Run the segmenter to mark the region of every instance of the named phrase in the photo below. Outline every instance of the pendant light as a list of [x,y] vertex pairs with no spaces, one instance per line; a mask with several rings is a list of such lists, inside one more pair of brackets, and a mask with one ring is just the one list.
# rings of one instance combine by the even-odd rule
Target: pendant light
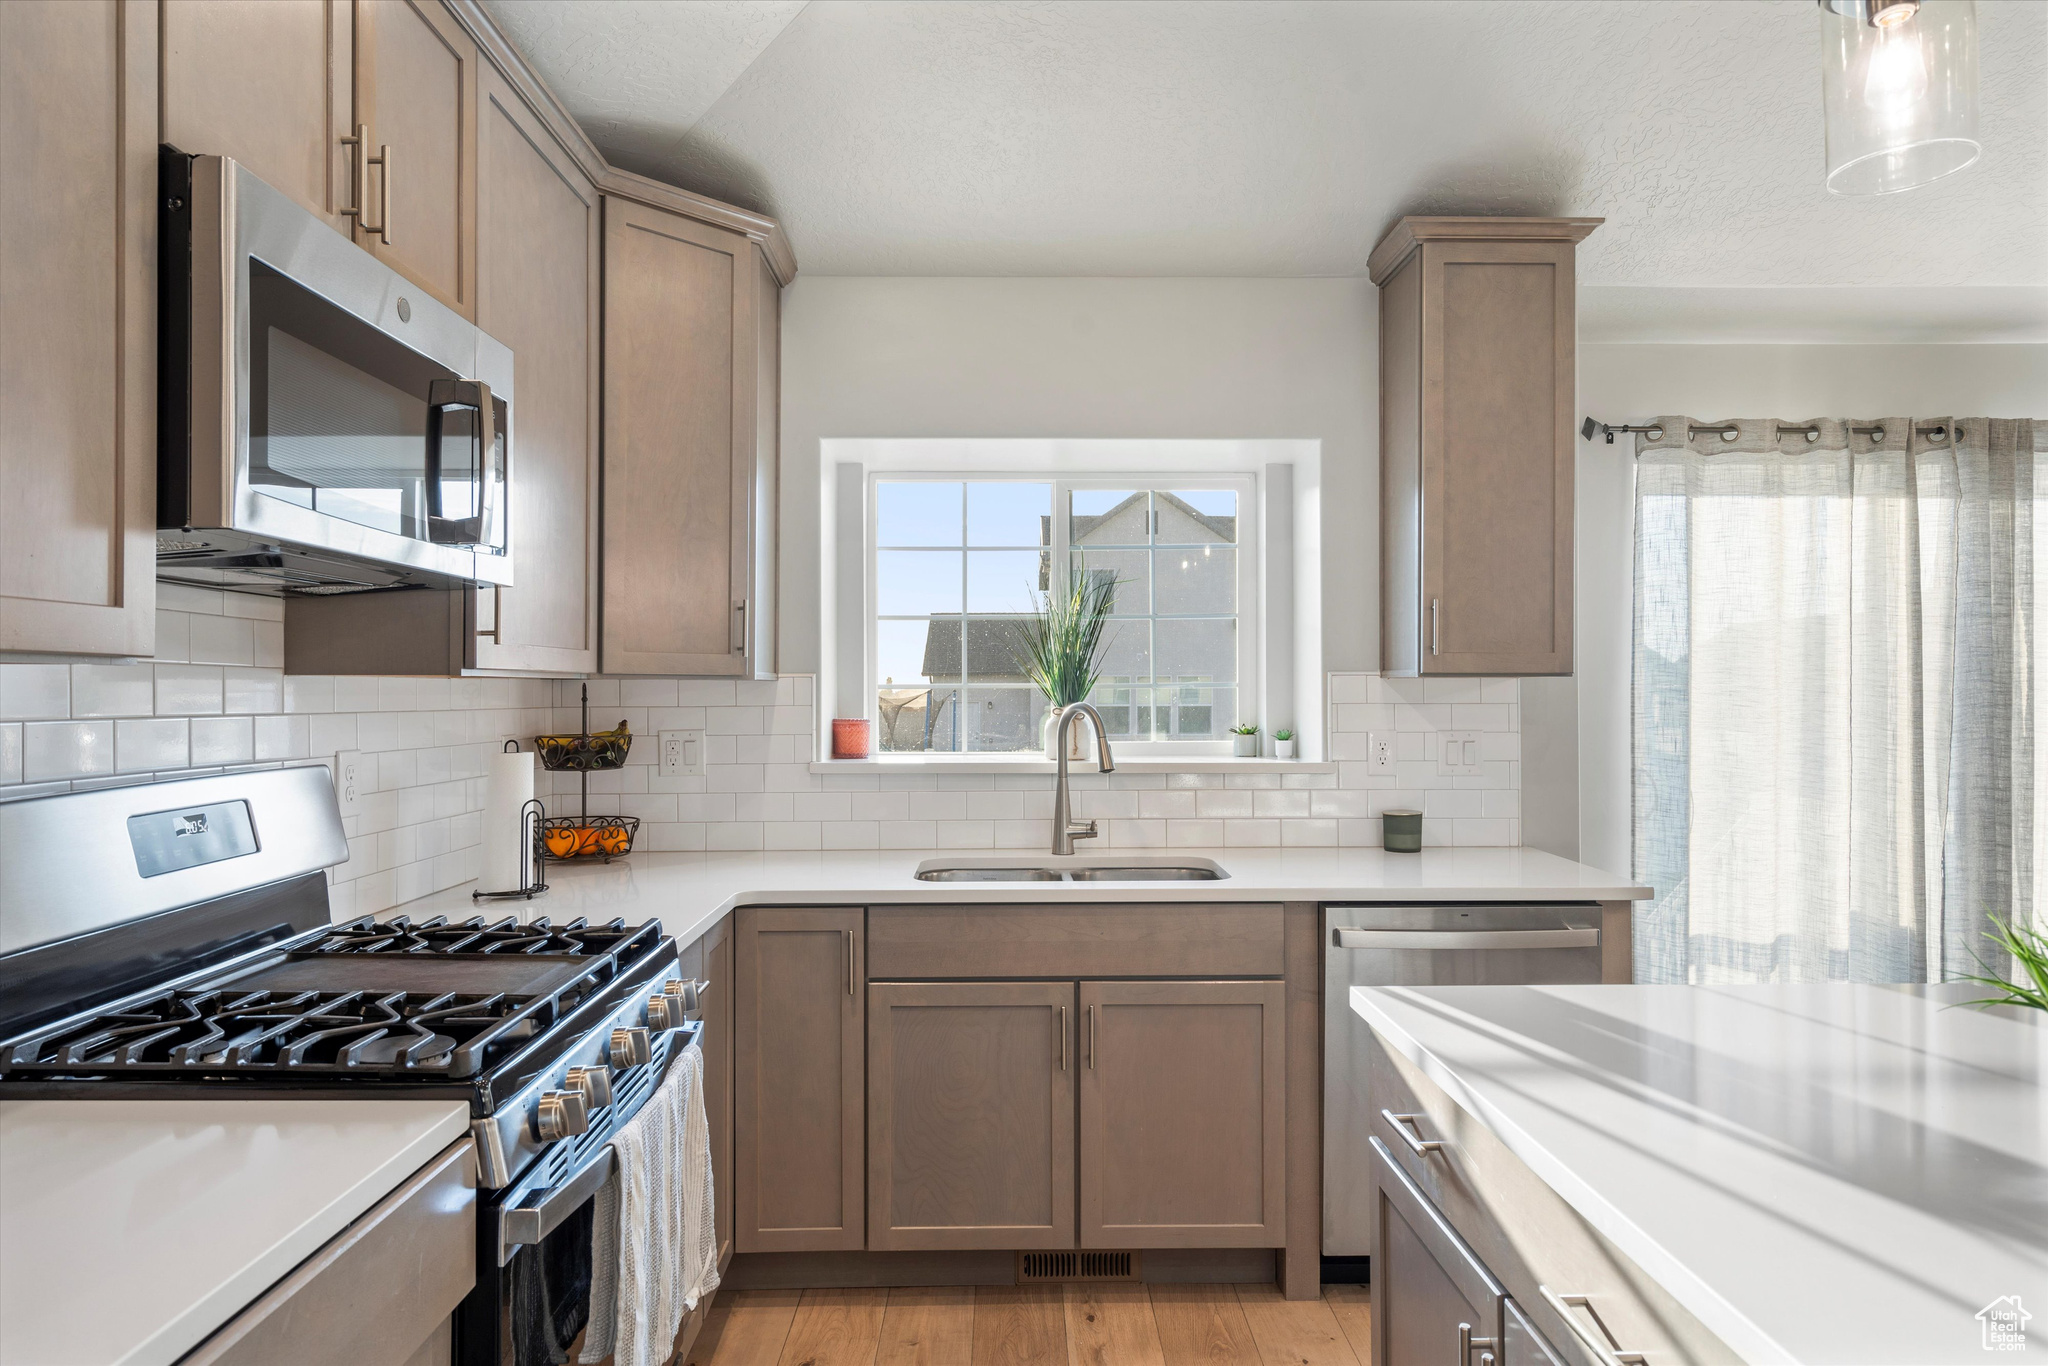
[[1966,168],[1982,155],[1978,134],[1976,29],[1973,0],[1818,0],[1822,15],[1822,55],[1827,187],[1831,193],[1850,196],[1888,194],[1911,189]]

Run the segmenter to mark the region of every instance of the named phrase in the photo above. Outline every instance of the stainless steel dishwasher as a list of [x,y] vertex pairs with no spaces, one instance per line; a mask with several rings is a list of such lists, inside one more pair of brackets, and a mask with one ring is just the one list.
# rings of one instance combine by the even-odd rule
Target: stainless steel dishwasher
[[1350,988],[1355,985],[1486,985],[1594,983],[1601,981],[1600,907],[1597,903],[1468,903],[1427,905],[1327,905],[1323,911],[1325,967],[1323,1253],[1330,1258],[1370,1257],[1374,1226],[1369,1138],[1376,1108],[1366,1092],[1366,1024],[1350,1009]]

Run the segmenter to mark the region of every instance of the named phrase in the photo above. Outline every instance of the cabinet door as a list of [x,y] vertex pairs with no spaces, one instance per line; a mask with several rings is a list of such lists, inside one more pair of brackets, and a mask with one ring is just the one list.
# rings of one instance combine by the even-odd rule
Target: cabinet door
[[700,1044],[705,1053],[707,1121],[710,1129],[714,1185],[715,1225],[719,1269],[723,1269],[732,1250],[734,1225],[733,1108],[734,944],[730,918],[706,938],[712,939],[706,957],[704,976],[710,985],[701,1003],[705,1027]]
[[187,153],[228,156],[344,234],[352,231],[350,219],[339,211],[353,205],[353,149],[341,140],[353,132],[353,29],[351,0],[169,0],[162,12],[162,140]]
[[1178,982],[1085,982],[1080,985],[1082,1069],[1080,1075],[1080,1244],[1085,1248],[1280,1246],[1285,1243],[1285,983],[1278,981],[1182,981]]
[[1389,1160],[1377,1137],[1370,1144],[1377,1229],[1372,1265],[1374,1358],[1383,1362],[1459,1361],[1461,1342],[1499,1352],[1503,1289],[1419,1188]]
[[868,1249],[1063,1248],[1075,1246],[1073,983],[878,983],[870,986],[868,1004]]
[[355,122],[365,126],[373,149],[389,148],[388,164],[370,169],[368,199],[378,232],[357,225],[357,240],[393,268],[466,317],[475,319],[478,54],[475,44],[437,0],[355,0]]
[[0,5],[0,357],[0,620],[0,650],[148,656],[154,652],[156,209],[158,122],[158,10],[149,0],[12,0]]
[[482,77],[482,120],[479,141],[477,323],[514,352],[511,536],[515,583],[511,587],[471,589],[475,669],[588,674],[597,670],[596,597],[598,199],[594,189],[500,75],[489,70]]
[[735,1244],[738,1252],[848,1250],[862,1247],[863,1083],[862,910],[749,908],[739,911],[735,950],[734,1102]]
[[740,675],[748,671],[755,407],[758,346],[755,246],[745,236],[609,196],[605,207],[602,670],[610,674]]
[[1574,350],[1574,246],[1567,242],[1426,242],[1420,251],[1421,393],[1421,670],[1422,674],[1547,675],[1571,672]]

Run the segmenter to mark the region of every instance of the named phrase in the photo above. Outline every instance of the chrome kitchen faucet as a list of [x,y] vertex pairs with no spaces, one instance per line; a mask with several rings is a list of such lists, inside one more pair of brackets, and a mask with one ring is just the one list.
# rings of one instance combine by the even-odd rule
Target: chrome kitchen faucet
[[1077,703],[1061,709],[1056,726],[1057,772],[1055,802],[1052,819],[1052,854],[1056,856],[1072,855],[1076,838],[1095,838],[1099,833],[1095,819],[1080,824],[1071,820],[1071,802],[1069,786],[1069,730],[1076,717],[1085,713],[1093,726],[1098,746],[1098,772],[1111,773],[1115,768],[1105,726],[1097,710],[1088,703]]

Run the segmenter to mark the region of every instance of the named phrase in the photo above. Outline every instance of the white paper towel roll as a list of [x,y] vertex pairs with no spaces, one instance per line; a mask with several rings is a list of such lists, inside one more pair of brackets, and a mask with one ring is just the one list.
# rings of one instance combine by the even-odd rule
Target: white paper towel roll
[[512,891],[520,888],[522,872],[527,857],[522,842],[522,810],[535,794],[535,757],[531,752],[491,753],[488,761],[482,828],[482,861],[478,879],[481,891]]

